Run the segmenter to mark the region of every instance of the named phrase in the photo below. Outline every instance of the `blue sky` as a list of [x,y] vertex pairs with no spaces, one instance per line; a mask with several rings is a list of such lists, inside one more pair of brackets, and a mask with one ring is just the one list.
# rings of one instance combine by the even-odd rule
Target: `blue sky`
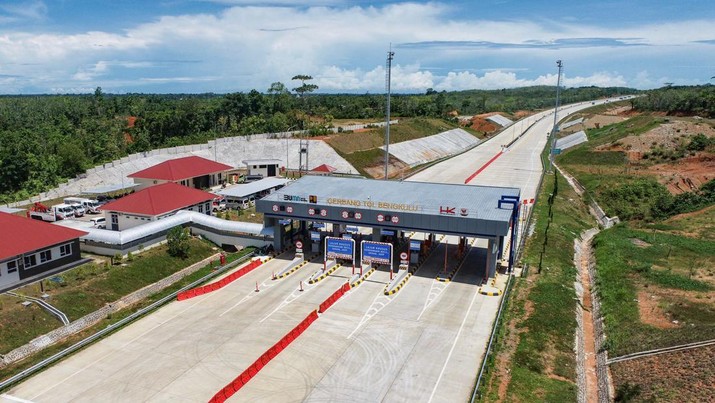
[[91,93],[98,86],[108,93],[178,93],[266,91],[272,82],[281,81],[291,89],[299,84],[290,80],[296,74],[312,75],[321,92],[384,93],[385,59],[390,45],[394,52],[392,86],[394,92],[424,92],[428,87],[437,90],[494,89],[556,83],[556,60],[563,60],[565,86],[626,86],[645,89],[672,83],[680,85],[715,83],[715,4],[710,0],[657,0],[585,1],[489,0],[453,1],[277,0],[273,1],[227,0],[3,0],[0,4],[0,94]]

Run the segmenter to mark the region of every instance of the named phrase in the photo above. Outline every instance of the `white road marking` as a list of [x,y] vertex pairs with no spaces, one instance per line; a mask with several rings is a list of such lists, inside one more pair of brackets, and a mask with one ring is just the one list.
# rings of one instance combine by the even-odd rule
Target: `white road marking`
[[34,403],[33,401],[20,398],[7,394],[4,394],[0,395],[1,398],[6,399],[17,402],[24,403]]
[[475,292],[471,302],[462,322],[459,329],[452,346],[447,357],[428,401],[428,403],[431,402],[435,394],[439,384],[442,378],[459,339],[465,324],[470,313],[477,296],[479,295],[478,288],[475,287]]
[[346,337],[349,339],[366,323],[374,316],[392,302],[395,298],[397,294],[394,294],[389,296],[382,295],[378,295],[373,301],[371,305],[363,316],[358,324],[354,330]]
[[[225,314],[242,304],[244,302],[259,294],[253,290],[245,296],[239,301],[235,304],[220,314],[219,317],[221,317]],[[272,287],[277,284],[276,281],[278,280],[272,280],[272,277],[269,277],[260,284],[259,289],[268,289]]]
[[309,291],[317,286],[318,283],[310,284],[304,282],[303,290],[302,292],[298,289],[295,290],[279,304],[276,308],[261,319],[259,323],[263,322],[275,313],[284,307],[288,305],[297,299],[302,295],[304,295]]
[[425,302],[424,306],[417,319],[418,322],[422,316],[427,309],[437,301],[442,294],[448,287],[451,282],[441,282],[437,280],[433,280],[428,296]]
[[[200,298],[193,304],[187,307],[183,310],[170,317],[164,321],[150,328],[144,332],[131,339],[119,348],[89,363],[83,367],[47,388],[46,388],[30,399],[36,399],[50,390],[61,384],[95,364],[114,354],[124,350],[130,344],[161,326],[167,323],[207,299],[208,298]],[[208,296],[214,293],[206,294]]]

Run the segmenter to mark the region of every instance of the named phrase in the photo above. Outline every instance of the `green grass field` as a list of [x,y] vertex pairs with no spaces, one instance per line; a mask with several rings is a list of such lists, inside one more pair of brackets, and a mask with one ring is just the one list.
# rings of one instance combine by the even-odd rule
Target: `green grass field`
[[[507,401],[572,401],[576,400],[574,341],[576,300],[573,286],[577,273],[573,263],[573,243],[582,231],[595,225],[579,198],[562,177],[558,176],[558,184],[552,206],[552,220],[549,224],[549,194],[554,192],[554,176],[546,176],[534,211],[535,227],[534,235],[528,240],[523,261],[529,265],[528,278],[518,278],[508,305],[505,323],[500,326],[497,350],[501,355],[506,350],[505,342],[517,332],[517,343],[513,358],[509,364],[511,379],[507,391]],[[497,399],[498,380],[492,370],[486,383],[490,386],[484,394],[482,401],[493,401]],[[542,248],[546,241],[546,247],[542,257]]]
[[[635,229],[623,224],[602,232],[594,240],[597,265],[597,283],[608,337],[607,344],[611,357],[634,352],[712,338],[715,333],[715,305],[710,297],[713,291],[713,272],[715,268],[715,241],[685,237],[660,231]],[[666,313],[681,324],[679,327],[663,329],[646,324],[641,321],[637,299],[637,290],[650,288],[664,289],[665,298],[661,305]],[[681,291],[687,291],[692,298],[681,298]],[[671,290],[672,297],[667,297],[667,290]]]

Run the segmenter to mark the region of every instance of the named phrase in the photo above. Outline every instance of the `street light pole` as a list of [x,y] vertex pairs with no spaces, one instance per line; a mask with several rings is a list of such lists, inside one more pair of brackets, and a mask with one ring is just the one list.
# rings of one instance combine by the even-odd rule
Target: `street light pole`
[[561,78],[563,65],[561,60],[557,60],[558,72],[557,84],[556,103],[554,113],[554,123],[552,128],[551,137],[551,144],[549,154],[549,172],[552,172],[555,146],[556,142],[556,138],[558,119],[558,112],[560,101],[560,94]]
[[390,125],[390,108],[391,74],[391,64],[393,59],[394,53],[389,49],[387,58],[386,85],[386,90],[387,94],[386,99],[386,125],[385,148],[385,159],[384,176],[384,180],[388,180],[389,147]]

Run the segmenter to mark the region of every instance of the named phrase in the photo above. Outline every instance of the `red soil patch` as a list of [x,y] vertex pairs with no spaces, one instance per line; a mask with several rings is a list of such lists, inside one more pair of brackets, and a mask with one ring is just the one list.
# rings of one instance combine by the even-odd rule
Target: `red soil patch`
[[657,355],[614,364],[610,367],[613,377],[616,390],[627,382],[633,385],[639,385],[641,391],[634,401],[711,402],[715,401],[715,359],[715,346],[708,346],[699,348]]
[[498,130],[499,128],[497,125],[479,116],[475,116],[467,122],[467,126],[474,130],[481,132],[487,133],[491,133]]
[[637,296],[640,321],[645,324],[651,325],[655,327],[663,329],[668,328],[675,328],[679,325],[674,324],[659,305],[661,299],[660,295],[644,290],[639,291]]
[[672,194],[678,194],[696,189],[715,177],[715,155],[703,153],[693,156],[684,158],[672,163],[654,165],[641,172],[648,174],[656,174],[659,182],[665,185]]

